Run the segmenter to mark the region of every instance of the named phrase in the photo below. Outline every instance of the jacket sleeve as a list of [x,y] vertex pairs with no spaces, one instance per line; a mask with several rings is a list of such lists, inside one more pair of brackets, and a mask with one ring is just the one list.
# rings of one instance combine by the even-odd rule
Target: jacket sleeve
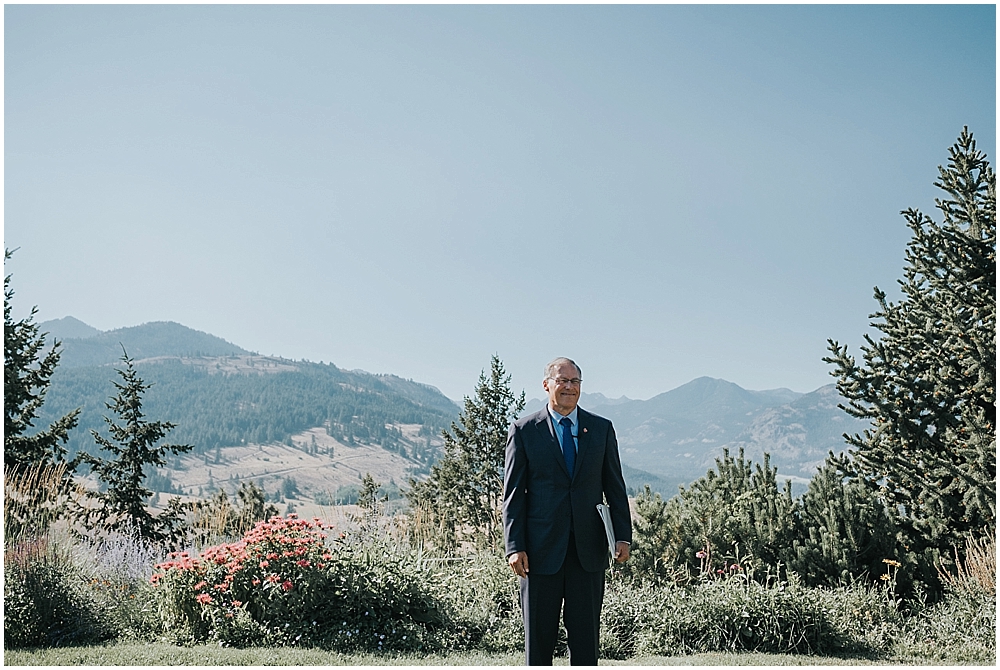
[[631,517],[616,436],[613,426],[609,424],[608,433],[608,439],[605,451],[605,458],[603,470],[604,494],[610,508],[615,537],[616,541],[632,542],[632,534]]
[[526,536],[526,503],[527,469],[526,456],[520,429],[513,423],[509,430],[505,453],[503,504],[503,519],[505,550],[507,556],[517,552],[527,551]]

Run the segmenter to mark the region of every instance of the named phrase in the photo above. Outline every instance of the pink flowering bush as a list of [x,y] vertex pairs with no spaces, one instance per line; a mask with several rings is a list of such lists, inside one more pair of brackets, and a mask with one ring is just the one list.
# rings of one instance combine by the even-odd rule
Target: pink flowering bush
[[432,596],[421,587],[420,577],[392,554],[349,544],[342,535],[330,539],[321,520],[303,520],[293,514],[257,523],[239,542],[209,547],[199,556],[172,554],[169,561],[159,564],[152,579],[160,598],[160,607],[166,629],[179,638],[193,641],[212,640],[232,646],[275,645],[311,645],[340,649],[416,649],[426,647],[429,630],[442,623]]

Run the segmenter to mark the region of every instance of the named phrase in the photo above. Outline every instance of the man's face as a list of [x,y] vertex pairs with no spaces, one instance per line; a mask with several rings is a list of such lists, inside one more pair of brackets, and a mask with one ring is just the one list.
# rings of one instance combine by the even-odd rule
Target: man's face
[[549,395],[549,406],[563,416],[569,415],[576,407],[580,396],[580,383],[579,372],[573,364],[563,363],[551,377],[543,380],[543,387]]

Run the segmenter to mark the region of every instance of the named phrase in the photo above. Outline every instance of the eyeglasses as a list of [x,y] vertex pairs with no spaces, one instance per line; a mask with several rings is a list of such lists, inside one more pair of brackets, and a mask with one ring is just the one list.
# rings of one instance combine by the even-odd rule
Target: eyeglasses
[[558,385],[567,386],[580,386],[583,380],[579,378],[574,378],[570,379],[561,377],[553,378],[549,377]]

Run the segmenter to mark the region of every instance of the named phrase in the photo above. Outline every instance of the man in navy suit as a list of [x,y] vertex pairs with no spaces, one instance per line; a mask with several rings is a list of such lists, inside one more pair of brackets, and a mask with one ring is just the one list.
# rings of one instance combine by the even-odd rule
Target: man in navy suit
[[597,665],[599,649],[599,628],[609,550],[606,532],[596,506],[606,500],[610,508],[616,544],[615,558],[619,563],[628,560],[631,537],[630,514],[616,438],[611,422],[577,407],[583,375],[578,365],[568,358],[557,358],[546,366],[543,387],[548,395],[547,407],[510,425],[505,456],[503,518],[507,558],[512,569],[520,578],[521,600],[527,665],[551,665],[562,612],[572,665]]

